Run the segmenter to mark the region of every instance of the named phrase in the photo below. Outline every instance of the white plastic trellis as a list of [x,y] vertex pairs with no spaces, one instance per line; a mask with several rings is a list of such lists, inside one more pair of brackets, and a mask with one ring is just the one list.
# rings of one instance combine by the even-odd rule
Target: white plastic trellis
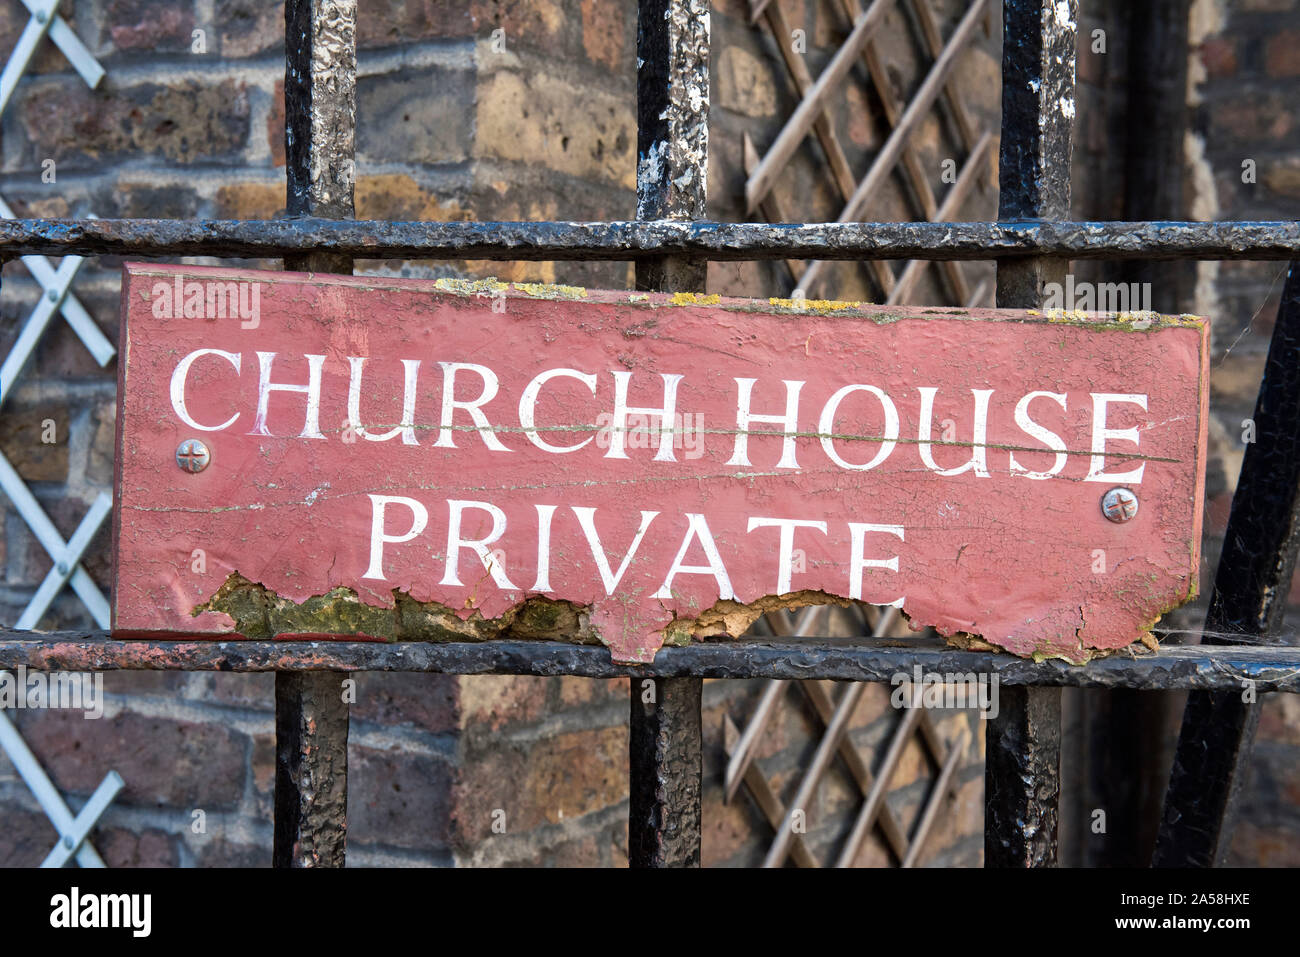
[[105,72],[57,11],[58,0],[21,0],[32,15],[0,76],[0,114],[2,114],[19,80],[25,71],[42,37],[47,33],[90,88],[95,89]]
[[[101,492],[67,543],[5,456],[0,452],[0,486],[54,563],[16,624],[16,629],[34,629],[60,591],[70,583],[101,629],[110,626],[109,604],[79,560],[112,508],[110,496]],[[74,858],[81,867],[105,867],[87,838],[124,783],[118,772],[111,770],[75,818],[10,719],[0,710],[0,745],[59,834],[59,841],[42,863],[42,867],[61,867]],[[56,313],[60,313],[102,368],[113,358],[116,350],[69,288],[83,258],[72,256],[63,258],[57,269],[43,256],[27,255],[21,260],[42,289],[41,296],[0,367],[0,402],[2,406]],[[43,36],[48,35],[89,87],[95,88],[105,72],[56,10],[59,0],[21,0],[32,15],[0,75],[0,115],[4,111]],[[8,205],[0,197],[0,217],[16,218]]]
[[[80,563],[81,556],[111,509],[111,497],[101,492],[70,541],[66,543],[9,462],[0,453],[0,485],[51,558],[53,565],[15,626],[20,629],[34,629],[60,591],[70,583],[100,627],[108,628],[110,618],[108,602]],[[0,368],[0,407],[5,401],[56,312],[60,312],[102,368],[115,354],[114,348],[69,288],[83,258],[66,256],[56,270],[45,256],[22,256],[23,263],[42,288],[41,296]],[[95,88],[105,72],[57,12],[58,0],[22,0],[32,14],[0,77],[0,115],[4,111],[41,38],[48,33],[89,86]],[[0,217],[16,218],[8,205],[0,197]]]
[[125,784],[117,771],[110,771],[75,818],[57,790],[8,717],[0,709],[0,744],[60,836],[58,842],[42,862],[41,867],[62,867],[73,857],[82,868],[104,868],[104,863],[87,839],[97,820]]

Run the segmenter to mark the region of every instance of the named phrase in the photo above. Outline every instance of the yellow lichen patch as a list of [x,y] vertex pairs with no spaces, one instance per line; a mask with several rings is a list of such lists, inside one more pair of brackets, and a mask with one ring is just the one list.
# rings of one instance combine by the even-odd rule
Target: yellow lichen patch
[[768,301],[771,305],[804,312],[825,313],[842,310],[856,309],[866,303],[855,301],[791,299],[771,297]]
[[677,292],[671,298],[671,303],[678,306],[701,305],[718,305],[721,301],[721,296],[716,294],[709,295],[686,292]]
[[435,287],[443,291],[455,293],[461,295],[473,295],[490,294],[504,291],[508,288],[507,284],[499,281],[493,277],[479,280],[471,280],[452,278],[440,278],[435,281]]
[[551,299],[566,299],[571,300],[587,298],[587,292],[584,287],[538,283],[521,283],[517,282],[513,284],[514,288],[536,298]]

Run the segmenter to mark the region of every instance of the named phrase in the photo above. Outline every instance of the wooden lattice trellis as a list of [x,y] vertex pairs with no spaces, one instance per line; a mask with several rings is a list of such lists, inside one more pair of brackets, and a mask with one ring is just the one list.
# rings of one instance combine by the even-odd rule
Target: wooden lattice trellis
[[[815,136],[842,206],[839,222],[871,219],[873,197],[894,172],[900,171],[916,218],[936,222],[956,220],[973,191],[989,182],[996,138],[992,131],[977,129],[951,75],[980,21],[989,15],[989,0],[972,0],[946,43],[928,0],[908,0],[920,48],[932,63],[910,101],[904,103],[894,89],[878,48],[886,17],[897,5],[896,0],[873,0],[865,9],[860,0],[833,0],[853,27],[820,75],[814,79],[802,52],[789,40],[794,34],[778,0],[749,0],[750,23],[765,28],[780,53],[799,102],[763,156],[747,132],[742,139],[747,211],[770,222],[799,222],[803,211],[786,207],[773,189],[806,136]],[[820,866],[794,825],[794,816],[807,808],[836,755],[844,762],[863,799],[852,828],[836,855],[835,866],[851,866],[868,834],[878,828],[895,860],[905,867],[916,864],[946,795],[955,795],[953,781],[969,739],[966,727],[946,742],[931,715],[922,707],[904,709],[875,775],[846,733],[864,687],[850,684],[835,703],[819,681],[768,681],[743,731],[726,718],[726,798],[731,801],[743,782],[776,835],[764,864],[779,867],[790,857],[798,866]],[[788,806],[784,806],[755,761],[756,745],[793,683],[798,686],[817,713],[823,734]],[[851,78],[851,69],[860,57],[880,102],[889,133],[860,178],[854,173],[827,105]],[[917,734],[939,770],[909,838],[884,800],[906,744]],[[922,120],[943,101],[958,144],[965,154],[959,171],[940,202],[912,139]],[[883,302],[903,304],[912,298],[927,261],[905,261],[897,275],[887,262],[873,260],[864,264]],[[992,284],[986,279],[973,287],[959,262],[939,262],[947,304],[966,306],[984,305]],[[766,624],[776,635],[788,637],[814,633],[822,613],[814,607],[795,615],[783,612],[767,615]],[[824,262],[785,262],[797,296],[812,298],[825,278]],[[883,637],[899,625],[896,609],[859,609],[866,634]]]

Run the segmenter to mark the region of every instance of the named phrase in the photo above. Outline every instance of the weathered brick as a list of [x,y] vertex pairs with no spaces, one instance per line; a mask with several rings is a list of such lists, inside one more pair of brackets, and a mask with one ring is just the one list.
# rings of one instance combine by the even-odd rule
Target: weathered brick
[[[111,381],[115,374],[115,365],[111,360],[106,369],[100,367],[85,345],[60,315],[50,324],[36,349],[33,361],[24,374],[25,379],[70,379]],[[114,292],[107,296],[97,288],[87,288],[90,270],[83,265],[72,285],[72,290],[87,311],[96,319],[101,331],[109,342],[116,344],[118,338],[117,305],[118,294]],[[31,308],[19,308],[16,302],[10,307],[0,307],[0,313],[7,318],[13,314],[15,325],[26,318]]]
[[[544,167],[580,178],[600,180],[632,189],[635,184],[636,127],[633,101],[625,95],[579,88],[568,82],[540,71],[523,73],[501,70],[486,77],[479,85],[476,108],[477,124],[476,148],[479,155]],[[583,99],[590,104],[589,110],[575,111],[572,103]]]
[[283,79],[277,79],[271,95],[266,127],[268,146],[274,166],[283,167],[286,163],[286,139],[284,89]]
[[1269,77],[1280,78],[1300,76],[1300,59],[1296,55],[1297,47],[1300,47],[1300,31],[1293,29],[1284,29],[1274,33],[1266,40],[1264,52],[1264,63],[1265,71]]
[[507,859],[495,862],[496,866],[512,867],[587,868],[600,866],[603,862],[601,855],[603,834],[583,834],[543,847],[537,847],[525,852],[518,852]]
[[721,788],[706,788],[702,808],[701,862],[704,867],[718,866],[730,863],[742,866],[756,866],[761,864],[765,848],[755,839],[756,835],[770,835],[772,829],[743,785],[729,804],[723,802]]
[[190,679],[189,675],[181,672],[167,671],[123,671],[106,671],[103,676],[103,688],[106,695],[154,695],[177,699],[181,698]]
[[286,206],[286,185],[282,182],[242,182],[218,187],[215,200],[215,214],[218,218],[229,219],[267,220],[283,217]]
[[109,769],[118,771],[126,783],[116,802],[125,805],[163,805],[184,809],[201,808],[209,810],[234,806],[242,795],[247,765],[248,739],[236,731],[216,725],[154,717],[126,711],[97,720],[83,719],[81,711],[22,711],[21,732],[62,793],[88,794],[95,789]]
[[485,40],[495,28],[505,30],[507,49],[517,45],[525,45],[536,49],[553,50],[565,40],[564,32],[573,29],[573,21],[567,16],[561,0],[471,0],[470,12],[476,36]]
[[471,11],[471,0],[377,0],[358,11],[357,42],[360,49],[400,45],[435,38],[465,38],[473,36],[478,26]]
[[452,822],[456,846],[472,846],[490,835],[494,810],[504,810],[508,833],[517,833],[580,816],[625,800],[627,793],[627,729],[620,726],[560,733],[527,744],[496,742],[485,748],[470,750],[462,756],[461,773],[456,783]]
[[627,702],[629,693],[629,678],[603,679],[592,679],[569,676],[564,676],[559,678],[560,706],[567,708],[610,702]]
[[[920,866],[943,854],[945,850],[960,842],[970,835],[982,833],[984,812],[984,779],[982,773],[974,773],[964,779],[958,788],[956,798],[945,797],[929,834],[923,847]],[[927,791],[924,800],[928,802],[933,792],[932,788]]]
[[1261,180],[1272,191],[1290,199],[1300,199],[1300,161],[1288,158],[1271,165],[1262,171]]
[[[1295,119],[1288,110],[1286,97],[1279,90],[1266,90],[1247,97],[1225,94],[1207,103],[1211,127],[1207,138],[1223,147],[1235,141],[1249,149],[1268,148],[1288,143],[1296,127]],[[1237,174],[1241,170],[1238,157]]]
[[209,673],[195,676],[198,683],[195,693],[205,701],[215,704],[270,711],[274,708],[275,675],[270,673],[251,673],[247,674],[225,673]]
[[[1276,694],[1263,697],[1258,735],[1260,739],[1300,748],[1300,698],[1294,695]],[[1300,752],[1296,756],[1300,760]]]
[[86,478],[89,482],[103,486],[111,486],[113,479],[113,465],[115,452],[116,430],[116,401],[106,401],[97,406],[92,417],[92,425],[93,431],[87,457]]
[[467,70],[442,67],[429,67],[400,73],[359,77],[357,88],[357,151],[360,162],[451,163],[467,160],[471,152],[473,113],[469,107],[475,98],[471,74]]
[[1231,76],[1236,74],[1238,66],[1235,38],[1223,36],[1214,36],[1207,39],[1197,51],[1205,68],[1208,78],[1217,79]]
[[419,185],[413,177],[404,173],[358,176],[355,193],[357,218],[394,221],[453,221],[470,219],[470,210],[461,209],[457,199],[451,198],[444,200]]
[[0,803],[0,817],[5,823],[0,829],[0,868],[29,868],[38,867],[59,838],[58,834],[45,816],[38,811],[30,811],[11,802]]
[[155,828],[147,828],[139,832],[120,827],[97,829],[92,836],[92,842],[108,868],[154,868],[177,867],[179,863],[177,840],[174,836]]
[[44,84],[30,92],[21,103],[21,120],[27,139],[21,150],[21,163],[35,167],[46,157],[83,166],[113,160],[151,156],[177,165],[234,156],[246,145],[250,110],[246,84],[231,79],[207,85],[195,80],[180,80],[168,86],[147,83],[125,88],[106,86],[90,92],[76,76]]
[[457,702],[460,679],[455,676],[437,674],[364,673],[357,675],[356,702],[350,710],[354,721],[369,721],[392,726],[405,725],[436,733],[450,731],[457,726]]
[[635,20],[635,8],[630,4],[610,3],[605,0],[581,0],[582,35],[584,52],[590,61],[603,65],[616,72],[624,72],[631,76],[636,72],[631,68],[634,61],[634,36],[629,30],[629,24]]
[[349,842],[426,850],[446,847],[449,803],[451,793],[451,771],[443,760],[428,755],[377,750],[350,744],[348,806]]
[[537,720],[545,711],[551,679],[528,676],[466,676],[460,683],[461,726],[468,729],[480,724],[495,732],[508,725]]
[[250,761],[254,795],[254,813],[263,816],[274,816],[274,791],[276,767],[276,738],[274,733],[252,735],[252,749]]
[[6,199],[18,218],[50,218],[54,219],[67,218],[72,214],[67,198],[60,196],[23,197],[10,194]]
[[246,845],[227,840],[224,836],[217,836],[202,846],[198,854],[198,865],[202,867],[225,868],[271,867],[271,846]]
[[69,411],[66,405],[41,405],[22,407],[10,406],[0,418],[0,448],[21,477],[30,481],[64,482],[67,478],[68,466]]
[[197,193],[191,188],[174,185],[160,186],[148,181],[123,180],[118,182],[112,193],[114,207],[104,210],[103,215],[113,215],[123,218],[190,219],[197,215],[199,200]]
[[[556,177],[550,170],[521,168],[512,164],[482,163],[476,167],[473,192],[469,202],[476,218],[485,221],[526,220],[543,220],[569,217],[590,220],[632,218],[635,213],[635,193],[618,185]],[[563,268],[570,271],[602,263],[564,263]]]
[[[209,44],[209,52],[218,52],[224,57],[246,57],[269,51],[282,49],[285,26],[283,0],[217,0],[214,7],[214,23],[219,25],[219,47],[214,51]],[[358,17],[371,13],[367,8]]]
[[1279,828],[1265,824],[1258,824],[1248,818],[1244,818],[1236,824],[1233,834],[1228,866],[1243,867],[1274,867],[1295,868],[1300,867],[1300,832],[1287,828]]
[[741,46],[735,45],[722,49],[714,79],[717,85],[717,101],[720,106],[751,117],[762,118],[773,116],[776,112],[777,98],[771,61],[757,56]]
[[862,840],[853,859],[852,866],[856,868],[885,868],[895,865],[896,859],[886,845],[886,839],[878,827],[873,827],[870,831]]
[[145,50],[157,53],[168,52],[188,52],[191,48],[192,31],[195,26],[193,11],[187,5],[161,0],[107,0],[104,11],[108,34],[114,48],[119,51]]
[[863,150],[875,148],[878,140],[878,123],[873,116],[868,95],[862,88],[856,85],[850,85],[845,88],[845,101],[847,116],[846,131],[849,142]]
[[[747,0],[714,0],[711,4],[711,16],[716,20],[724,17],[733,19],[747,24],[750,16],[750,8]],[[793,4],[782,3],[783,9]]]

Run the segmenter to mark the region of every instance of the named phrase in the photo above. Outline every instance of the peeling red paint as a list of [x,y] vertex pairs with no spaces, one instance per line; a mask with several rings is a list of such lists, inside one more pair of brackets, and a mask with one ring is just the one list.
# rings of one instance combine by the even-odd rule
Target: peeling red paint
[[[913,623],[976,636],[1013,652],[1080,658],[1134,641],[1162,612],[1195,594],[1206,441],[1206,322],[1188,317],[1050,317],[1017,311],[795,304],[550,289],[130,265],[122,292],[126,332],[121,364],[114,634],[232,638],[236,621],[221,611],[192,614],[236,574],[266,588],[254,599],[274,605],[277,637],[383,637],[372,624],[349,626],[348,609],[389,608],[393,618],[450,610],[469,624],[508,620],[534,594],[578,605],[617,661],[649,661],[665,639],[735,635],[773,595],[800,592],[902,605]],[[679,438],[670,455],[646,434],[609,431],[621,385],[632,409],[663,406],[669,375],[676,379]],[[257,283],[259,316],[217,315],[185,284]],[[1133,488],[1141,502],[1137,517],[1122,525],[1105,520],[1099,500],[1115,484]],[[307,394],[271,389],[259,418],[260,372],[273,384],[308,385],[314,362],[319,375],[319,428],[309,420]],[[174,452],[190,437],[207,443],[212,463],[196,474],[178,468]],[[738,414],[748,387],[754,416],[797,415],[788,447],[779,424],[755,420],[741,441]],[[467,546],[448,569],[448,535],[457,520],[462,541],[486,541],[487,565]],[[1138,429],[1138,444],[1105,434],[1101,475],[1091,474],[1098,429]],[[293,606],[342,587],[342,604],[309,613]],[[447,377],[452,377],[451,432],[442,432]],[[357,374],[359,423],[350,421],[349,384]],[[986,437],[974,434],[982,395],[988,402]],[[467,410],[485,391],[483,430]],[[536,395],[534,420],[523,414],[530,382]],[[1141,481],[1107,479],[1141,466]],[[414,414],[404,421],[409,374]]]

